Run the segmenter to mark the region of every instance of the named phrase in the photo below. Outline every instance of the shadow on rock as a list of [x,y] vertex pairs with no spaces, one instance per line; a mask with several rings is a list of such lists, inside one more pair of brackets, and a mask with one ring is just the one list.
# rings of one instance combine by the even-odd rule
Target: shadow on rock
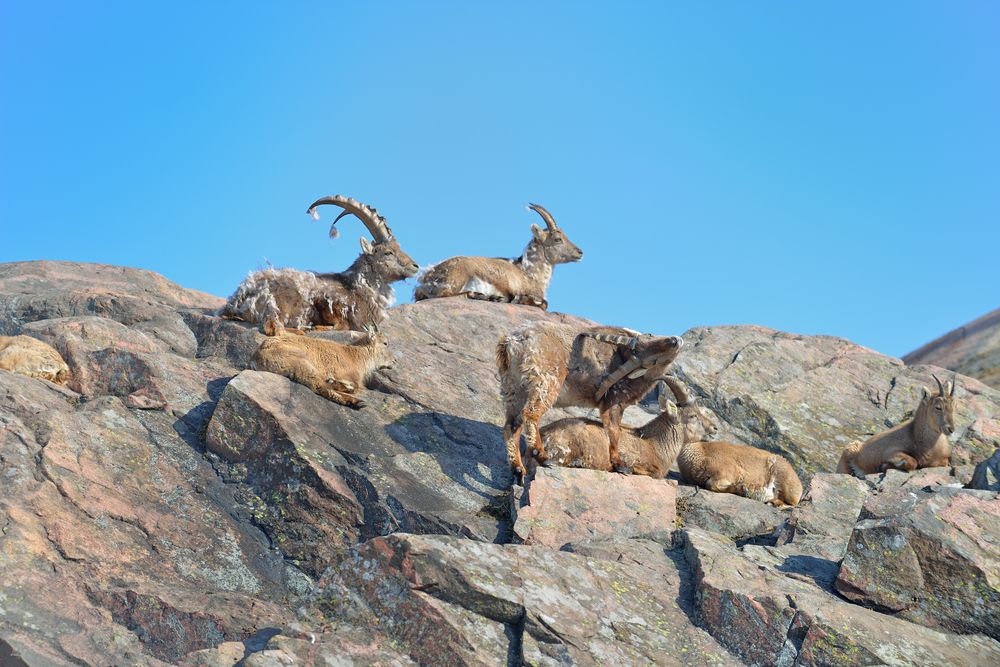
[[500,490],[509,488],[513,481],[512,475],[502,473],[508,469],[500,428],[491,424],[436,412],[410,413],[385,426],[385,432],[397,443],[414,453],[420,452],[432,456],[445,474],[462,487],[486,499],[495,500],[495,495],[484,491],[483,486]]

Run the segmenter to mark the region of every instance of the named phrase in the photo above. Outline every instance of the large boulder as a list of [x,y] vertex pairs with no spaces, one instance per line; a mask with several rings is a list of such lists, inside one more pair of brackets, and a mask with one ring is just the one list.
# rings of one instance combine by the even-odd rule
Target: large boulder
[[943,487],[933,490],[895,489],[871,498],[864,507],[863,518],[855,527],[836,581],[836,589],[850,600],[921,624],[963,633],[981,633],[1000,639],[1000,500],[995,493]]
[[951,635],[840,600],[805,578],[792,576],[785,568],[769,562],[759,548],[749,547],[739,550],[725,537],[695,529],[685,529],[682,534],[685,558],[694,571],[695,611],[699,624],[748,665],[995,665],[1000,658],[1000,643],[982,635],[962,636]]
[[596,538],[626,539],[642,535],[670,533],[674,529],[676,484],[673,480],[654,479],[646,476],[627,476],[615,473],[581,469],[539,467],[529,485],[523,499],[527,503],[517,509],[513,535],[519,542],[559,549],[570,542]]

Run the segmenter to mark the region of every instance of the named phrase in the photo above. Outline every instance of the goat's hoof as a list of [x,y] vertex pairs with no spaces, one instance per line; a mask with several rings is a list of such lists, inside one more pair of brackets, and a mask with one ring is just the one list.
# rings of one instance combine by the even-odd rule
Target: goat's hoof
[[366,406],[365,401],[359,399],[352,403],[348,404],[348,407],[355,409],[360,409]]

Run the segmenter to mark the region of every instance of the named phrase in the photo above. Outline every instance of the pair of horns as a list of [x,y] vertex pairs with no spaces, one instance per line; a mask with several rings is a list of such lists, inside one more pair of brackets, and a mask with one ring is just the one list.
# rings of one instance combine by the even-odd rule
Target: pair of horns
[[947,391],[947,384],[943,384],[939,378],[936,375],[932,374],[932,376],[937,383],[940,395],[943,396],[947,395],[950,396],[954,396],[956,386],[957,374],[952,378],[951,385],[950,391],[951,392]]
[[641,357],[634,355],[609,375],[601,384],[595,393],[595,401],[601,401],[610,389],[615,384],[625,378],[634,379],[641,377],[647,373],[649,369],[669,361],[675,354],[671,351]]
[[368,229],[376,243],[389,242],[393,237],[392,233],[385,220],[374,207],[369,206],[354,199],[338,195],[319,198],[308,208],[307,213],[315,219],[319,220],[319,215],[316,209],[322,205],[328,204],[337,206],[344,209],[332,223],[330,229],[330,236],[335,238],[338,234],[335,225],[341,218],[351,214],[355,215]]
[[529,203],[528,207],[538,213],[544,221],[549,231],[554,231],[558,229],[555,221],[552,215],[542,206],[534,203]]

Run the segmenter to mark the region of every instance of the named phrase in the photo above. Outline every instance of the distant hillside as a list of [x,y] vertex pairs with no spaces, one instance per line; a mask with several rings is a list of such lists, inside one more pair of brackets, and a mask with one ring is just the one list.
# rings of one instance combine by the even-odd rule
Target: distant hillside
[[995,388],[1000,388],[1000,308],[940,337],[905,356],[903,360],[907,365],[924,364],[941,366],[978,379]]

